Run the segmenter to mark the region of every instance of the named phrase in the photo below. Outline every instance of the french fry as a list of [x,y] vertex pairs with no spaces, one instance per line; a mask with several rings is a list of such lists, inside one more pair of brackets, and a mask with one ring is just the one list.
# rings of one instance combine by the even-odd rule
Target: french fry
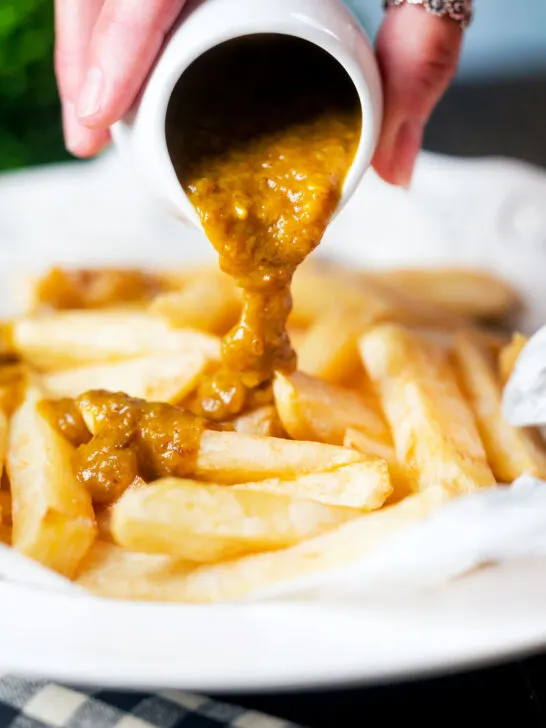
[[277,411],[274,405],[266,405],[241,416],[235,419],[233,424],[236,432],[245,434],[274,437],[284,437],[286,434],[279,419]]
[[471,409],[461,393],[454,374],[444,353],[399,326],[386,324],[375,328],[360,339],[360,351],[364,365],[378,389],[386,417],[390,424],[398,459],[422,491],[434,486],[440,486],[455,494],[467,493],[481,487],[495,485],[495,479],[490,469]]
[[209,365],[209,357],[201,351],[188,351],[178,354],[171,354],[142,357],[127,361],[115,362],[68,369],[43,375],[42,381],[43,386],[52,397],[64,397],[75,398],[87,391],[99,389],[115,392],[123,392],[131,396],[152,401],[179,402],[195,389],[200,377]]
[[298,367],[303,372],[333,384],[342,383],[355,376],[361,366],[358,353],[357,342],[360,335],[378,321],[378,315],[376,311],[365,312],[358,309],[344,309],[335,307],[316,320],[308,329],[300,344],[298,351]]
[[324,382],[317,378],[299,372],[291,375],[277,374],[274,381],[274,392],[276,407],[284,429],[295,440],[313,440],[342,446],[346,431],[350,427],[363,430],[381,441],[390,441],[389,431],[379,411],[372,409],[358,393]]
[[96,533],[95,519],[89,494],[73,475],[71,464],[73,449],[40,413],[38,406],[43,394],[32,384],[28,389],[24,401],[12,417],[9,437],[7,467],[11,485],[13,532],[13,544],[16,549],[46,566],[66,576],[71,577],[80,561],[94,540]]
[[501,384],[505,386],[511,377],[517,362],[524,348],[528,342],[528,338],[518,333],[515,333],[510,343],[505,346],[501,351],[499,357],[499,372]]
[[412,494],[417,488],[411,475],[398,460],[394,446],[391,441],[381,441],[372,437],[360,430],[349,428],[346,432],[343,444],[344,447],[352,448],[364,454],[383,459],[387,466],[391,484],[392,492],[386,502],[390,504],[397,502]]
[[424,327],[413,326],[409,328],[411,332],[439,347],[447,351],[451,351],[453,347],[455,334],[461,331],[468,331],[476,341],[478,341],[493,355],[497,357],[509,341],[505,334],[501,332],[492,331],[474,326],[466,326],[457,331]]
[[379,282],[373,275],[365,274],[356,274],[360,279],[362,285],[389,304],[390,314],[383,317],[384,321],[395,322],[405,326],[437,329],[456,330],[467,327],[472,324],[468,318],[441,308],[432,306],[416,298],[406,295],[400,291],[384,282]]
[[309,326],[331,312],[333,300],[338,309],[358,312],[365,318],[371,320],[384,319],[395,314],[389,299],[383,293],[379,285],[372,288],[363,285],[362,279],[343,268],[324,263],[319,264],[308,262],[298,268],[292,282],[293,309],[290,320],[292,326],[301,327]]
[[35,280],[29,281],[30,287],[27,296],[27,309],[36,310],[44,307],[67,310],[72,309],[83,309],[104,308],[122,304],[144,304],[166,287],[166,279],[158,272],[146,271],[135,268],[94,268],[72,269],[54,268]]
[[161,554],[145,554],[128,551],[113,543],[97,540],[93,545],[81,563],[76,581],[80,586],[99,596],[114,598],[169,602],[183,601],[183,591],[187,574],[196,568],[195,564]]
[[542,479],[546,476],[546,447],[537,430],[513,428],[504,418],[502,412],[502,388],[499,382],[493,360],[468,336],[462,334],[456,337],[455,355],[464,388],[470,400],[491,467],[499,481],[510,483],[526,472]]
[[371,437],[361,430],[348,428],[345,433],[343,447],[352,448],[366,455],[376,457],[385,461],[389,467],[398,464],[396,453],[392,439],[386,438],[383,440]]
[[230,432],[205,431],[202,436],[196,466],[195,476],[206,481],[231,484],[276,478],[285,479],[314,472],[323,472],[362,461],[361,454],[346,448],[310,442],[298,442],[278,438],[262,437]]
[[[114,539],[112,533],[112,515],[114,502],[103,506],[95,504],[95,511],[97,527],[97,540],[109,543],[114,543]],[[131,485],[127,488],[125,492],[132,491],[149,486],[144,480],[139,477],[137,477]]]
[[190,282],[181,290],[160,295],[150,304],[150,312],[162,316],[171,326],[191,328],[213,334],[224,335],[236,323],[241,311],[242,300],[241,295],[231,278],[218,272],[198,276]]
[[163,354],[183,354],[189,352],[199,352],[213,360],[220,357],[220,340],[216,337],[189,329],[176,329],[168,325],[161,317],[143,312],[107,310],[101,311],[56,312],[48,315],[23,317],[14,321],[12,331],[13,344],[17,352],[31,365],[42,372],[100,362],[125,360],[136,357]]
[[188,480],[165,478],[148,487],[124,494],[112,508],[112,532],[116,542],[129,550],[144,553],[162,553],[197,562],[215,562],[247,553],[277,549],[291,545],[330,529],[356,515],[353,509],[329,507],[315,502],[295,500],[289,497],[204,484]]
[[519,302],[517,293],[510,285],[489,273],[473,270],[449,268],[411,269],[391,270],[374,272],[373,277],[402,294],[419,300],[433,308],[439,307],[456,314],[475,319],[502,320],[516,309]]
[[[403,286],[396,283],[396,272],[386,271],[362,272],[336,263],[324,261],[308,261],[295,273],[292,289],[294,304],[291,322],[296,325],[308,325],[329,311],[333,301],[342,308],[360,310],[365,313],[375,313],[377,318],[382,320],[397,321],[406,325],[423,325],[443,327],[450,329],[458,328],[469,323],[469,317],[446,307],[439,306],[415,295],[416,285],[406,291]],[[427,270],[422,274],[427,277]],[[423,272],[417,271],[417,276]],[[323,295],[326,290],[329,295]]]
[[230,487],[238,491],[270,493],[297,499],[313,501],[327,505],[353,508],[364,511],[373,510],[381,507],[392,493],[392,489],[386,463],[378,458],[370,457],[357,464],[340,467],[335,470],[322,473],[314,473],[287,480],[275,479],[234,485]]
[[286,549],[243,557],[235,560],[192,568],[186,563],[171,557],[128,552],[113,545],[96,543],[82,564],[77,579],[79,586],[103,597],[149,601],[210,603],[235,600],[254,595],[271,586],[285,583],[310,574],[323,573],[355,562],[380,547],[403,529],[426,518],[447,501],[447,495],[443,489],[430,489],[390,507],[357,517],[331,531]]
[[469,327],[469,319],[440,308],[431,306],[415,298],[410,297],[377,279],[374,275],[357,273],[342,266],[308,264],[297,271],[292,288],[294,307],[291,319],[291,326],[309,326],[307,333],[298,346],[299,370],[333,383],[344,382],[358,365],[357,338],[373,324],[390,321],[395,321],[404,325],[452,331]]

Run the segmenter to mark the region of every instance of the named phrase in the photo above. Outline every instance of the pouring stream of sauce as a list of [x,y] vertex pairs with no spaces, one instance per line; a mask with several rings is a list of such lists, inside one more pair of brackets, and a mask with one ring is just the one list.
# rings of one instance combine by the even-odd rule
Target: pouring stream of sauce
[[344,181],[354,157],[361,133],[361,114],[357,92],[343,68],[329,54],[309,42],[283,35],[257,35],[227,42],[202,55],[180,79],[169,104],[166,129],[169,151],[180,182],[198,214],[206,234],[219,255],[220,268],[233,277],[243,293],[243,310],[238,324],[224,337],[222,368],[202,382],[192,408],[197,413],[216,420],[228,420],[251,404],[257,392],[267,387],[275,371],[290,372],[296,368],[296,358],[285,327],[292,306],[290,286],[295,269],[319,243],[338,205]]
[[[340,201],[343,184],[357,149],[361,128],[361,113],[356,89],[338,62],[316,46],[291,37],[259,35],[228,42],[201,56],[179,80],[169,106],[166,130],[169,149],[179,180],[196,210],[207,235],[219,255],[221,269],[232,276],[244,294],[240,322],[224,337],[221,369],[203,380],[188,412],[168,404],[142,402],[121,393],[89,391],[76,400],[42,401],[41,411],[76,449],[73,464],[76,477],[87,487],[96,503],[110,503],[139,477],[150,481],[164,475],[191,476],[203,428],[224,424],[245,409],[267,401],[274,371],[292,372],[298,364],[285,327],[292,307],[290,285],[295,269],[319,243]],[[95,305],[109,302],[114,294],[130,299],[133,289],[120,288],[118,280],[108,278],[108,286],[93,291]],[[74,281],[58,282],[58,275],[48,283],[61,296],[60,303],[74,305]],[[97,422],[93,436],[83,420],[83,410]]]

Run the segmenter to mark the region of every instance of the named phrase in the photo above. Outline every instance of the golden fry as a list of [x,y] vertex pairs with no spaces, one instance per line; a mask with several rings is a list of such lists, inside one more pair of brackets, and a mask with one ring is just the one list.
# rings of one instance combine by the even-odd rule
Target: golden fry
[[306,262],[297,270],[292,283],[293,311],[290,319],[292,326],[305,327],[330,314],[333,301],[337,309],[359,312],[364,319],[373,321],[391,316],[395,313],[390,302],[378,285],[372,289],[364,285],[361,279],[344,268],[323,263],[319,264]]
[[332,506],[339,506],[358,509],[363,511],[379,509],[391,494],[392,488],[386,463],[379,458],[369,457],[359,463],[342,467],[322,473],[313,473],[286,480],[276,479],[233,485],[232,488],[239,491],[250,491],[276,494],[296,499],[308,500]]
[[294,286],[294,302],[293,325],[310,325],[298,348],[299,370],[333,383],[343,383],[350,379],[359,368],[357,339],[374,324],[390,321],[410,326],[451,331],[469,327],[469,320],[445,310],[435,308],[407,296],[375,279],[370,275],[364,275],[333,267],[310,267],[296,275]]
[[73,475],[71,464],[73,449],[40,413],[38,406],[43,394],[36,388],[30,385],[23,402],[12,417],[9,439],[7,464],[12,496],[13,544],[16,549],[46,566],[68,577],[72,576],[80,561],[94,540],[96,533],[95,519],[89,494]]
[[30,281],[31,289],[28,293],[27,309],[34,310],[45,308],[65,310],[105,308],[122,305],[143,305],[169,285],[161,273],[132,268],[85,268],[81,269],[67,268],[53,268],[36,280]]
[[46,315],[22,317],[14,322],[12,334],[15,350],[32,366],[43,372],[99,362],[126,360],[136,357],[163,354],[182,354],[196,351],[216,361],[220,355],[220,341],[216,337],[189,329],[177,329],[168,325],[161,317],[142,312],[108,310],[98,311],[58,312]]
[[181,328],[191,328],[213,334],[224,335],[236,323],[241,311],[241,294],[232,280],[227,276],[217,272],[212,274],[198,276],[186,285],[182,290],[168,293],[158,296],[150,305],[150,312],[162,316],[170,325]]
[[212,482],[232,484],[276,478],[285,479],[308,473],[322,472],[362,461],[361,455],[350,449],[313,442],[296,442],[284,439],[246,435],[230,432],[205,431],[202,436],[196,466],[195,477]]
[[223,560],[247,553],[282,548],[296,543],[330,529],[356,515],[353,509],[329,507],[318,503],[260,492],[246,491],[167,477],[148,487],[125,493],[113,507],[111,524],[115,541],[129,550],[145,553],[162,553],[197,562],[211,562]]
[[510,483],[525,472],[541,478],[546,477],[546,447],[538,431],[531,429],[517,429],[507,423],[502,414],[502,389],[498,379],[493,360],[468,336],[461,334],[456,338],[455,355],[463,385],[472,405],[478,426],[492,469],[499,481]]
[[385,414],[391,426],[398,459],[422,491],[435,486],[441,486],[455,494],[470,492],[479,487],[495,485],[495,479],[488,465],[485,452],[470,407],[462,395],[445,354],[397,325],[381,325],[360,339],[360,351],[364,365],[378,389]]
[[131,396],[151,401],[179,402],[195,389],[201,376],[208,366],[210,359],[205,353],[198,351],[187,351],[179,354],[153,355],[120,362],[105,363],[73,368],[47,374],[42,379],[43,385],[50,396],[75,398],[87,391],[100,389],[115,392],[123,392]]
[[274,437],[285,437],[286,434],[279,419],[277,411],[274,405],[266,405],[241,416],[234,420],[234,425],[235,431],[244,434]]
[[433,308],[439,307],[456,314],[476,319],[501,320],[514,311],[519,302],[517,293],[510,285],[489,273],[465,269],[447,268],[435,269],[405,269],[374,272],[373,276],[379,281],[387,284],[393,289],[402,294],[419,300]]
[[352,309],[333,308],[315,321],[303,336],[298,349],[298,364],[300,371],[333,384],[342,383],[354,377],[361,367],[358,353],[357,342],[360,335],[379,320],[376,311],[368,312]]
[[373,408],[356,392],[326,383],[317,378],[299,372],[291,375],[276,374],[274,384],[274,392],[276,405],[279,416],[286,431],[295,440],[314,440],[331,444],[342,445],[347,428],[351,427],[362,430],[382,441],[390,439],[389,431],[379,411]]
[[286,549],[243,557],[235,560],[192,568],[182,561],[171,557],[128,552],[109,544],[96,543],[81,566],[77,579],[79,585],[98,595],[105,597],[154,601],[206,603],[230,601],[246,597],[274,585],[285,583],[310,574],[325,572],[350,564],[372,552],[405,528],[426,518],[446,501],[446,492],[440,489],[431,489],[424,493],[413,496],[396,505],[355,518],[331,531]]
[[383,459],[387,465],[391,483],[392,493],[386,502],[391,503],[399,501],[416,491],[417,487],[412,476],[398,460],[394,446],[391,439],[383,442],[371,437],[363,431],[350,428],[346,430],[343,446],[352,448],[366,455]]

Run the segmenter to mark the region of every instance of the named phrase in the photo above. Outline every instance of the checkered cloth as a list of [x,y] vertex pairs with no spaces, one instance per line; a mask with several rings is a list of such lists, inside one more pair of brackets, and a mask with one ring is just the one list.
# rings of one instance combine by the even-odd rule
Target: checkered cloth
[[179,691],[166,691],[156,694],[67,687],[45,681],[30,681],[4,675],[0,680],[0,728],[243,728],[298,728],[295,724],[233,705],[218,702],[203,696]]

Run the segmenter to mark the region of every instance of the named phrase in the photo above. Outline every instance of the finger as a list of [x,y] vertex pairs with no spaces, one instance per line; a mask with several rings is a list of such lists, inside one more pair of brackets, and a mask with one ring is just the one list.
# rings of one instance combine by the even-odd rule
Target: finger
[[56,38],[55,53],[55,67],[62,107],[63,128],[66,146],[76,156],[87,157],[101,150],[109,141],[109,134],[106,130],[98,131],[89,130],[78,121],[75,111],[75,105],[83,80],[87,59],[87,51],[93,28],[101,10],[103,0],[56,0],[55,9]]
[[385,89],[385,113],[382,131],[373,162],[376,171],[388,182],[406,187],[410,184],[414,165],[421,146],[425,125],[433,109],[452,79],[456,71],[462,39],[462,31],[458,24],[449,18],[430,15],[421,8],[409,5],[393,7],[388,10],[377,40],[377,55]]
[[77,103],[77,116],[89,128],[104,128],[116,122],[129,110],[141,87],[163,43],[166,34],[174,23],[184,4],[183,0],[106,0],[96,25],[91,42],[87,63],[86,78]]

